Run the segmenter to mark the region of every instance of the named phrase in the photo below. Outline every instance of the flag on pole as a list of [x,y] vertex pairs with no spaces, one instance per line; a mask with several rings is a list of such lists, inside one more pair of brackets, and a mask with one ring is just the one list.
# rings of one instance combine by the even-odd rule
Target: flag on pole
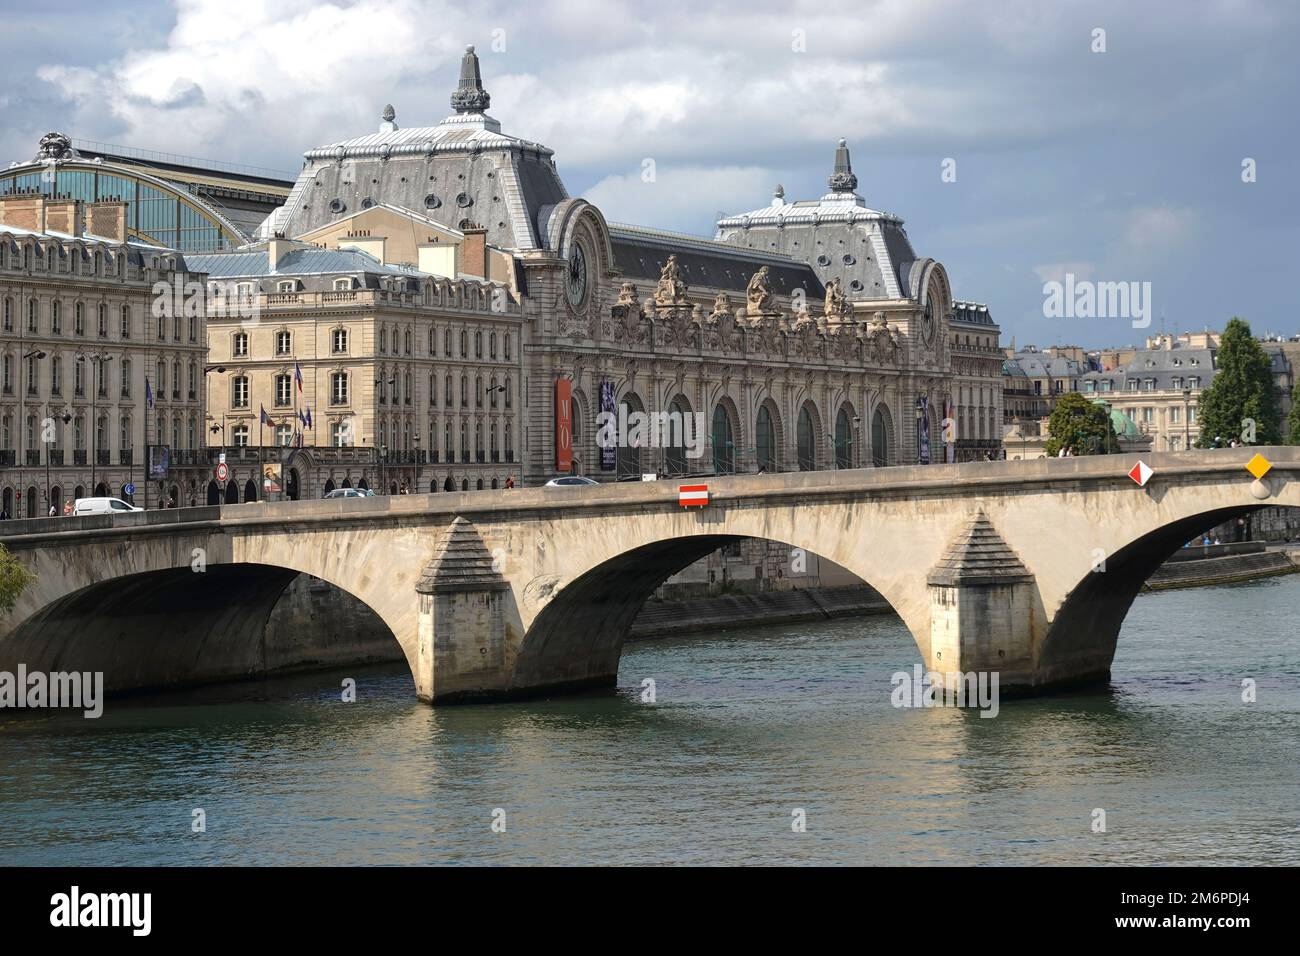
[[274,423],[266,411],[264,405],[260,405],[260,425],[273,425]]
[[314,429],[314,424],[313,424],[310,406],[307,406],[306,411],[305,419],[305,423],[306,427]]
[[295,381],[297,389],[300,394],[303,390],[303,377],[299,363],[295,363]]
[[145,395],[147,408],[152,409],[154,406],[154,400],[150,382],[146,375],[145,382]]
[[295,413],[299,421],[299,423],[305,427],[306,423],[306,419],[304,415],[301,411],[296,411]]

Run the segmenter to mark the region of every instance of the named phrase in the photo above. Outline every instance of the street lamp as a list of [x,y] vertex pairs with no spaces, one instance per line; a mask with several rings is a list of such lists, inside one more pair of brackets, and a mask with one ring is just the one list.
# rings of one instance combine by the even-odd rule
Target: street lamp
[[386,443],[380,445],[380,459],[379,463],[380,467],[380,481],[382,493],[387,494],[386,473],[385,467],[388,451]]
[[1192,393],[1190,388],[1183,388],[1182,394],[1184,405],[1184,424],[1185,428],[1184,443],[1184,450],[1190,449],[1190,433],[1189,410],[1190,398]]

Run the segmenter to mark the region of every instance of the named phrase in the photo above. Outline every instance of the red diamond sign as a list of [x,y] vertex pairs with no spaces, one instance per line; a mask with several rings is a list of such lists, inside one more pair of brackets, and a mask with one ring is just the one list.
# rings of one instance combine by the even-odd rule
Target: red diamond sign
[[1128,474],[1138,485],[1144,487],[1153,475],[1153,470],[1144,462],[1139,460],[1133,468]]

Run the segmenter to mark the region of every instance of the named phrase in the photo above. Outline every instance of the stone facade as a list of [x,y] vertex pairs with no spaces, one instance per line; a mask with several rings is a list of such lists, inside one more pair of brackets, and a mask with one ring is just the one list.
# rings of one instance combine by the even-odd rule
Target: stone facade
[[[197,279],[177,252],[127,242],[118,203],[87,205],[73,200],[49,200],[39,195],[0,196],[0,344],[4,378],[0,391],[0,491],[7,516],[42,516],[79,496],[124,495],[123,486],[134,482],[136,503],[153,507],[166,499],[189,505],[207,470],[202,431],[204,365],[207,354],[204,304],[185,298],[185,287]],[[163,478],[145,483],[146,445],[168,445],[171,465]]]

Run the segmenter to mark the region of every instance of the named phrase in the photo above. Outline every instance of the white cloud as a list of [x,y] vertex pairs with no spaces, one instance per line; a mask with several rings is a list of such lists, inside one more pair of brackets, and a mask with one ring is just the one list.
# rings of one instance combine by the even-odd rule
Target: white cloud
[[637,224],[654,224],[686,228],[692,223],[696,232],[705,232],[711,223],[712,214],[720,210],[733,211],[755,208],[769,202],[776,179],[771,171],[758,167],[730,167],[716,168],[656,163],[654,182],[644,182],[640,172],[606,177],[585,192],[584,197],[599,207],[608,220]]

